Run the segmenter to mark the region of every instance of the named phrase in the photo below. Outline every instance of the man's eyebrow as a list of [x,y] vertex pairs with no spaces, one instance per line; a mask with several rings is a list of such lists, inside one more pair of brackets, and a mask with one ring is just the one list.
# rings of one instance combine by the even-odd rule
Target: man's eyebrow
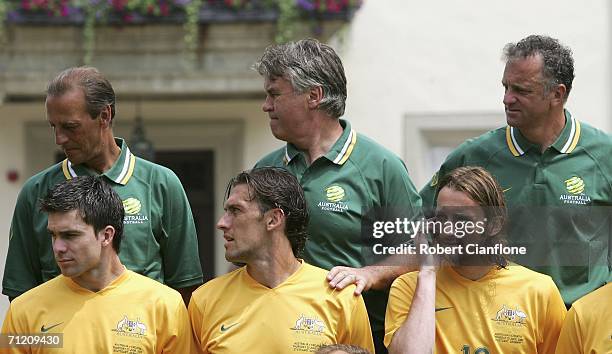
[[233,208],[239,207],[239,204],[235,202],[227,202],[227,200],[224,204],[224,209]]
[[72,229],[66,230],[62,230],[55,232],[52,230],[47,228],[48,233],[51,234],[58,233],[56,234],[65,235],[76,235],[81,233],[81,231],[80,230]]

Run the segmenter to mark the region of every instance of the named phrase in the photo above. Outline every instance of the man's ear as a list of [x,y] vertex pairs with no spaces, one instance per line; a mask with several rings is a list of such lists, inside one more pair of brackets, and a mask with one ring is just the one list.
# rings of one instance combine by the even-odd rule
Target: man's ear
[[100,119],[100,123],[103,127],[107,128],[111,126],[112,122],[112,113],[111,106],[109,105],[105,105],[103,109],[101,110],[99,115]]
[[563,105],[564,103],[565,96],[567,91],[567,87],[563,84],[558,84],[553,88],[551,92],[552,98],[554,103],[558,105]]
[[107,225],[104,229],[100,230],[97,237],[101,238],[102,245],[105,247],[110,245],[112,248],[112,243],[115,236],[116,231],[113,226]]
[[498,216],[493,218],[487,222],[487,226],[488,236],[495,236],[501,232],[503,228],[503,218]]
[[266,213],[266,228],[269,232],[277,228],[282,227],[283,227],[285,219],[285,215],[282,209],[278,208],[273,208],[275,209],[268,210]]
[[308,92],[308,105],[309,109],[313,110],[318,108],[320,104],[320,103],[323,99],[323,88],[320,86],[316,86],[311,88]]

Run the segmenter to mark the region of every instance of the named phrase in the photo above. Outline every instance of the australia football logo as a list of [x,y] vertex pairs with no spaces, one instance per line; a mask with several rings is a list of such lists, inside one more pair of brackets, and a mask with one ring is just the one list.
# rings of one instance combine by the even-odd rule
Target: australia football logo
[[586,185],[583,179],[577,176],[573,176],[565,180],[564,181],[565,187],[567,194],[562,194],[559,199],[565,204],[569,204],[586,205],[591,203],[591,199],[585,192]]
[[148,221],[148,216],[141,214],[143,207],[142,203],[138,198],[130,197],[122,201],[125,213],[124,224],[143,224]]
[[318,206],[324,211],[343,212],[348,209],[348,205],[346,203],[346,193],[343,187],[336,184],[328,186],[324,189],[325,195],[325,201],[319,201]]
[[497,311],[494,319],[493,320],[499,323],[503,323],[509,325],[522,326],[526,325],[527,318],[527,314],[523,311],[517,306],[515,308],[507,307],[504,303],[501,308]]
[[134,198],[131,197],[123,201],[123,206],[126,214],[130,215],[134,215],[139,213],[141,209],[142,205],[140,201],[138,199]]
[[439,172],[436,172],[433,176],[430,182],[430,187],[434,187],[437,186],[439,178]]
[[125,316],[120,320],[118,322],[115,329],[112,329],[118,334],[126,336],[141,337],[146,336],[147,329],[146,325],[137,318],[134,320],[130,320],[127,315],[123,315]]
[[320,334],[324,332],[326,328],[326,326],[324,322],[316,317],[312,316],[307,316],[301,313],[301,316],[296,320],[295,325],[290,329],[297,331],[304,331],[310,334]]
[[566,188],[569,193],[575,195],[583,193],[585,185],[583,180],[579,177],[575,176],[571,178],[566,180],[565,179]]
[[339,202],[343,200],[345,196],[345,192],[343,188],[339,186],[335,185],[329,187],[327,187],[325,191],[326,191],[326,197],[328,201],[333,202]]

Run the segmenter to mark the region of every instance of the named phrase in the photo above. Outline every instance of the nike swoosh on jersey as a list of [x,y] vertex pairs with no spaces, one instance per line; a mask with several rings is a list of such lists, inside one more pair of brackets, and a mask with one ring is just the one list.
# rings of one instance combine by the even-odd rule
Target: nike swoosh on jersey
[[223,323],[221,326],[221,332],[224,332],[237,325],[239,323],[235,323],[228,326],[225,326]]
[[44,323],[41,327],[40,331],[43,333],[47,332],[52,329],[62,324],[64,322],[61,322],[54,325],[47,327],[45,327]]

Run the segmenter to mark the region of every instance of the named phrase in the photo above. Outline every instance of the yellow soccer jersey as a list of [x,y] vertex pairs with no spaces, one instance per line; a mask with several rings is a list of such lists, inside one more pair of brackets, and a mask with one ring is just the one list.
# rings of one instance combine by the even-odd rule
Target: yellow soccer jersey
[[165,353],[185,354],[193,351],[190,323],[187,311],[178,292],[153,280],[126,269],[121,275],[105,288],[97,292],[92,292],[79,286],[69,278],[61,275],[19,296],[11,303],[2,328],[2,333],[23,334],[58,333],[63,335],[63,348],[37,348],[13,347],[0,351],[11,353],[134,353],[142,354]]
[[[443,267],[438,273],[436,283],[436,335],[435,349],[436,353],[494,354],[554,353],[556,343],[566,311],[564,303],[557,288],[550,277],[513,264],[506,269],[493,269],[486,275],[477,281],[467,279],[458,274],[451,267]],[[389,346],[394,334],[405,321],[415,289],[417,280],[417,272],[402,275],[392,284],[386,315],[384,345]]]
[[281,284],[272,289],[262,285],[250,277],[245,267],[210,281],[199,288],[194,292],[189,305],[189,313],[196,343],[202,353],[235,353],[264,354],[313,353],[322,345],[336,343],[358,345],[373,352],[373,342],[367,312],[362,298],[353,294],[354,286],[340,291],[330,289],[326,279],[327,271],[307,264],[303,263],[298,270]]
[[612,353],[612,282],[574,302],[570,310],[567,315],[563,325],[557,346],[556,354],[608,354]]

